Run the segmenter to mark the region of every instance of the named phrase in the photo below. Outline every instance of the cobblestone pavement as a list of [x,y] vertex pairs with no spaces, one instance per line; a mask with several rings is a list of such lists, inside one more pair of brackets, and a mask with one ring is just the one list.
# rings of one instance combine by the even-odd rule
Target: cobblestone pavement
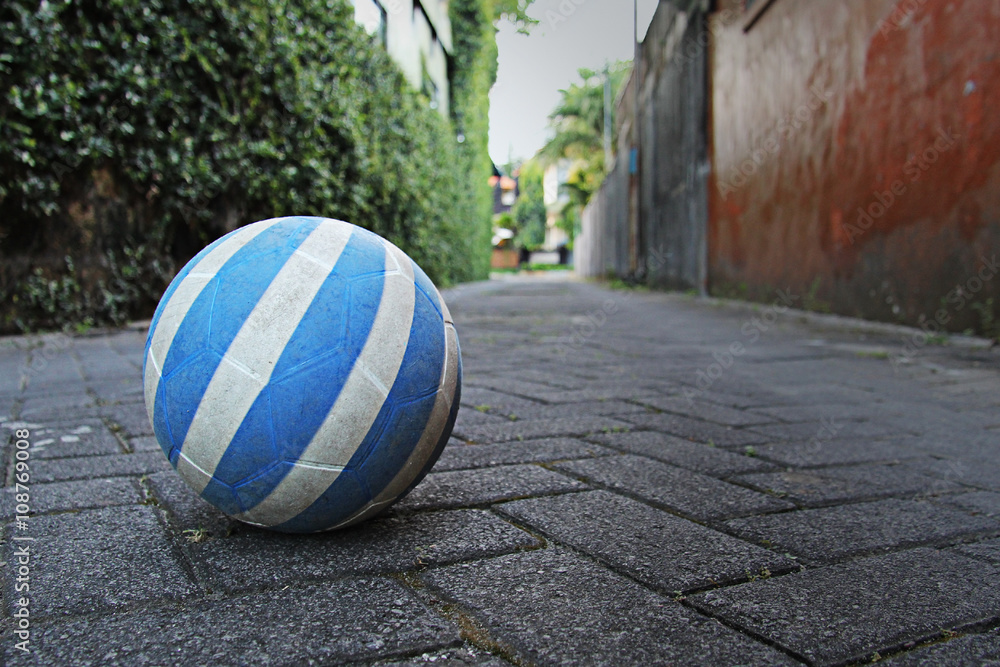
[[[17,338],[0,340],[0,412],[5,418],[3,520],[3,657],[9,665],[514,664],[840,665],[881,659],[892,665],[976,665],[1000,658],[1000,351],[914,333],[808,316],[785,307],[802,303],[796,295],[775,294],[776,304],[750,307],[665,294],[610,290],[572,280],[523,278],[462,286],[446,293],[459,326],[465,366],[464,403],[452,441],[429,477],[387,515],[356,528],[307,538],[272,534],[232,522],[191,494],[167,464],[146,423],[140,376],[144,331],[125,331],[78,337]],[[17,498],[17,452],[29,452],[29,498]],[[18,525],[18,503],[26,500],[32,515]]]

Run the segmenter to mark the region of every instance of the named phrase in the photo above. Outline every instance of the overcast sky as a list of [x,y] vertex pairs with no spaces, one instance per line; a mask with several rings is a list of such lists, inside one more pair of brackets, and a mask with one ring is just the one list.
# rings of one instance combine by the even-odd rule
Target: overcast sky
[[[527,36],[520,34],[508,22],[501,22],[498,35],[499,61],[497,82],[491,93],[490,130],[490,154],[497,165],[505,164],[511,154],[515,160],[529,158],[543,146],[549,135],[547,127],[548,117],[559,101],[559,90],[578,80],[577,70],[582,67],[601,69],[606,61],[629,60],[633,57],[633,3],[626,0],[535,0],[528,13],[540,21]],[[659,0],[638,0],[640,40],[655,11]]]

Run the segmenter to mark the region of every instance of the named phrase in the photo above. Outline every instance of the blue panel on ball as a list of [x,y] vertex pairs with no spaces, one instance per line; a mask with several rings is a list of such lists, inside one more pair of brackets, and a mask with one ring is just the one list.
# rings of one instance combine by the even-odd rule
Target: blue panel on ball
[[[208,326],[210,344],[223,354],[274,278],[306,235],[319,224],[318,220],[305,218],[274,225],[255,237],[233,255],[220,272],[221,285],[215,290],[204,290],[191,306],[174,338],[162,369],[164,380],[181,364],[185,362],[190,353],[188,340],[195,339],[201,341]],[[181,447],[202,396],[217,368],[221,357],[214,363],[200,363],[186,374],[188,390],[184,392],[183,408],[170,413],[170,425],[175,445]],[[258,257],[263,253],[267,253],[265,261]]]
[[460,406],[461,398],[462,362],[459,342],[456,335],[455,342],[458,362],[457,367],[457,381],[448,419],[432,454],[428,457],[423,469],[399,496],[400,499],[404,497],[415,487],[420,483],[436,462],[444,450],[451,436]]
[[[160,382],[161,391],[157,396],[156,409],[154,423],[162,415],[166,422],[165,427],[168,431],[173,449],[181,450],[184,440],[184,436],[211,378],[202,371],[206,366],[214,368],[221,362],[221,356],[211,350],[206,349],[188,357],[183,365],[178,368],[168,377],[163,377]],[[184,429],[179,433],[179,426]]]
[[213,477],[200,496],[208,501],[223,512],[230,515],[235,515],[244,511],[244,508],[235,489]]
[[[226,241],[227,237],[223,236],[212,243],[194,256],[176,275],[161,298],[151,320],[149,331],[155,331],[164,310],[178,288],[196,266],[217,248]],[[147,339],[144,352],[143,375],[146,371],[145,365],[148,359],[149,348],[152,342],[151,334]]]
[[[333,485],[338,491],[334,494],[326,493],[304,512],[292,519],[272,528],[281,531],[295,533],[306,533],[324,530],[345,520],[369,501],[371,496],[357,474],[352,471],[346,470],[340,473]],[[271,471],[259,478],[237,488],[237,493],[243,502],[259,497],[266,488],[272,488],[289,473],[292,464],[283,461],[280,470]]]
[[433,306],[439,316],[443,318],[443,314],[439,302],[438,292],[432,282],[424,272],[416,263],[411,260],[411,264],[414,274],[414,281],[417,288],[428,300]]
[[[244,480],[255,476],[281,458],[278,454],[272,427],[272,409],[271,392],[266,387],[257,397],[254,403],[233,437],[222,459],[213,473],[213,478],[229,485],[234,485]],[[204,493],[201,496],[210,502],[215,502]]]
[[[357,471],[373,497],[378,495],[401,470],[421,437],[431,414],[443,367],[446,347],[443,318],[429,299],[417,291],[409,340],[399,372],[386,401],[370,430],[347,466],[349,471]],[[330,521],[330,505],[348,491],[342,474],[318,500],[292,520],[277,528],[293,532],[307,532],[325,529],[348,518],[363,506],[350,507],[346,503],[337,521]]]
[[208,349],[213,304],[219,285],[218,278],[213,278],[205,286],[198,298],[189,307],[184,316],[183,327],[175,337],[169,349],[165,360],[159,360],[162,364],[160,371],[162,378],[168,378],[176,372],[178,368],[189,363],[194,356]]
[[160,408],[153,411],[153,419],[152,424],[155,436],[159,445],[169,460],[174,464],[174,460],[172,457],[173,450],[175,449],[164,409],[165,403],[165,385],[161,381],[158,386],[154,400],[154,405]]
[[[394,450],[391,454],[383,452],[379,434],[383,431],[395,405],[405,403],[413,399],[429,395],[437,391],[444,363],[445,351],[445,339],[444,324],[441,316],[426,297],[417,290],[408,344],[398,373],[383,407],[366,437],[358,448],[348,465],[349,469],[357,469],[372,455],[378,456],[388,466],[396,464],[396,471],[400,469],[419,439],[412,441],[408,451]],[[372,484],[372,489],[377,494],[385,485]],[[425,425],[431,413],[428,409],[425,414],[420,415]]]
[[359,465],[357,469],[375,495],[381,492],[397,475],[422,437],[437,399],[437,391],[431,394],[395,404],[386,421],[385,427],[374,450]]
[[[385,248],[380,242],[376,248],[367,247],[363,239],[359,243],[352,232],[352,237],[300,322],[276,363],[269,386],[271,403],[256,402],[243,422],[273,420],[279,457],[293,462],[301,456],[333,405],[349,375],[368,337],[381,296],[384,280],[381,273],[373,276],[358,299],[349,299],[341,273],[351,275],[385,263]],[[216,468],[215,477],[234,482],[256,472],[245,473],[244,452],[251,450],[254,435],[252,430],[241,427]],[[257,484],[263,495],[249,501],[252,508],[273,491]],[[345,321],[348,302],[350,305],[350,322]],[[282,480],[276,474],[275,485]]]

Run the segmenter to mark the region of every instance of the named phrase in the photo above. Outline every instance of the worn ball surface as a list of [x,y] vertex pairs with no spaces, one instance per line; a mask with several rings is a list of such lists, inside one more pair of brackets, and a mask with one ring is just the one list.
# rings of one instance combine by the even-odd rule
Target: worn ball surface
[[230,516],[246,522],[286,532],[314,532],[346,526],[371,517],[408,492],[430,469],[450,436],[460,400],[461,354],[450,314],[436,287],[408,256],[383,238],[346,222],[314,217],[290,217],[263,221],[238,229],[215,242],[190,261],[170,284],[154,315],[146,342],[144,380],[146,407],[158,442],[176,471],[200,496]]

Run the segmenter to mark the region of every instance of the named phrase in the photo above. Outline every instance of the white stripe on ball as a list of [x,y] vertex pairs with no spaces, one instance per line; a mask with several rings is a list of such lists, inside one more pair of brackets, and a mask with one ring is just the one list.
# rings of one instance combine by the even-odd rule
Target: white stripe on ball
[[186,435],[177,463],[177,471],[199,494],[204,490],[250,409],[268,383],[277,361],[350,238],[351,229],[343,224],[326,223],[318,225],[289,258],[267,288],[231,343],[203,395]]
[[161,376],[161,370],[173,341],[188,311],[207,285],[223,266],[241,249],[254,238],[279,221],[274,219],[257,223],[240,229],[227,238],[198,262],[187,275],[170,298],[157,322],[147,356],[144,377],[145,405],[152,425],[156,393]]
[[309,507],[327,490],[350,460],[374,423],[398,374],[408,343],[415,305],[415,289],[411,262],[398,248],[383,240],[386,250],[386,270],[382,298],[368,338],[335,403],[296,464],[268,496],[256,506],[235,517],[245,522],[273,526],[290,520]]
[[459,380],[457,335],[452,324],[448,323],[445,327],[446,337],[446,352],[440,383],[432,412],[420,440],[402,468],[384,490],[348,519],[330,528],[329,531],[363,521],[379,513],[384,507],[393,502],[403,493],[423,470],[432,452],[438,445],[452,408],[452,402]]

